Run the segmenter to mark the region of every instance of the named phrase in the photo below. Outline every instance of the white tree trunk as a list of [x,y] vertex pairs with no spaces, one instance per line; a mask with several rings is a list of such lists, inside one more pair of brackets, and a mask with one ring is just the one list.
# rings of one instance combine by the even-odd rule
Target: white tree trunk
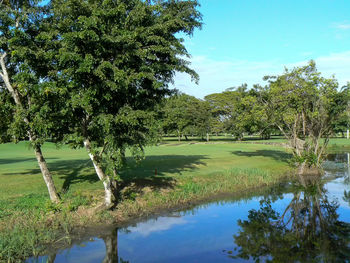
[[[55,202],[59,202],[59,197],[56,190],[52,176],[47,166],[46,160],[43,156],[40,145],[35,145],[34,149],[35,155],[45,182],[48,189],[51,201]],[[14,88],[12,86],[10,81],[5,63],[5,59],[8,53],[4,52],[0,57],[0,63],[1,69],[0,76],[3,80],[8,91],[9,91],[15,102],[15,104],[23,109],[24,108],[20,100],[19,92]],[[27,131],[30,141],[33,142],[34,138],[32,131],[30,129]],[[25,116],[24,122],[29,126],[29,121]]]
[[105,174],[100,164],[97,160],[99,159],[91,153],[91,144],[88,138],[84,140],[84,145],[92,162],[95,169],[96,173],[101,181],[103,182],[105,193],[105,204],[108,208],[112,205],[113,201],[113,192],[110,178]]
[[39,146],[35,146],[34,152],[40,168],[44,180],[48,189],[51,201],[58,203],[59,201],[59,197],[56,190],[52,176],[47,166],[46,160],[44,158],[40,147]]
[[349,128],[347,131],[347,139],[349,139]]

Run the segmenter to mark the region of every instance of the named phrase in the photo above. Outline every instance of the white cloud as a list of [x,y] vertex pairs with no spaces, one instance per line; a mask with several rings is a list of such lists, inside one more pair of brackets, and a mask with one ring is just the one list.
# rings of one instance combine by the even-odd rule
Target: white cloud
[[182,225],[187,223],[187,222],[184,218],[180,217],[158,217],[158,218],[154,220],[150,220],[146,222],[139,223],[136,227],[130,227],[127,229],[133,233],[136,233],[144,237],[148,236],[149,235],[154,232],[158,232],[167,230],[171,228],[176,225]]
[[[345,84],[350,81],[350,51],[346,51],[339,53],[332,53],[326,56],[321,56],[315,59],[317,68],[321,72],[324,77],[331,77],[333,74],[341,86]],[[296,66],[305,65],[308,61],[303,61],[295,63],[288,65],[290,66]]]
[[[183,74],[177,74],[174,86],[183,92],[201,98],[209,94],[222,91],[230,87],[238,86],[245,82],[250,86],[257,83],[264,84],[262,78],[266,75],[273,75],[280,74],[284,71],[284,67],[290,68],[306,64],[308,60],[302,61],[297,61],[293,63],[284,63],[280,60],[260,61],[236,60],[226,61],[210,59],[204,56],[194,56],[191,60],[192,62],[191,67],[200,75],[200,81],[198,85],[191,81],[187,75]],[[338,53],[332,53],[326,56],[322,56],[314,58],[318,69],[325,77],[335,76],[341,86],[346,84],[350,79],[350,51]]]
[[350,23],[348,22],[345,22],[341,23],[337,23],[333,24],[333,27],[337,29],[344,30],[349,30],[350,28]]
[[198,97],[203,97],[211,93],[220,92],[230,87],[240,85],[244,83],[252,84],[260,82],[261,78],[265,75],[273,73],[277,71],[278,67],[275,66],[279,64],[277,61],[259,62],[241,61],[242,60],[223,61],[213,60],[203,56],[196,56],[192,58],[192,61],[191,67],[199,74],[200,78],[199,84],[198,86],[194,83],[190,81],[190,77],[184,74],[177,74],[175,81],[175,87],[188,94]]

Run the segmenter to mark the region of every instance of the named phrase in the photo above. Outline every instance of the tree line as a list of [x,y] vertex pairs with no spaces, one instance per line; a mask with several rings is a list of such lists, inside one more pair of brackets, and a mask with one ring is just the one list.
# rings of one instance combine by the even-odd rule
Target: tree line
[[209,134],[230,134],[237,140],[242,140],[244,135],[257,135],[264,139],[269,139],[272,134],[279,134],[284,136],[288,141],[293,153],[293,160],[303,168],[306,166],[320,168],[330,136],[340,132],[344,135],[344,131],[349,129],[350,113],[350,101],[349,84],[341,88],[334,77],[326,78],[318,72],[314,61],[310,61],[307,65],[291,69],[278,76],[265,76],[266,85],[254,85],[249,89],[246,83],[238,87],[230,88],[223,92],[208,95],[202,100],[182,93],[178,93],[165,99],[160,111],[162,133],[177,135],[180,141],[183,136],[186,140],[188,135],[196,135],[209,140]]
[[234,140],[242,140],[245,135],[257,135],[264,139],[269,139],[272,133],[278,132],[275,126],[270,121],[261,98],[264,94],[261,86],[257,85],[250,89],[244,84],[236,88],[230,88],[223,92],[208,95],[202,100],[186,94],[178,92],[164,100],[160,111],[162,132],[166,135],[176,135],[180,141],[184,137],[186,141],[188,136],[198,136],[205,140],[210,140],[209,135],[219,135],[228,134],[232,135]]
[[325,78],[318,72],[314,61],[310,61],[306,66],[298,67],[291,70],[286,69],[284,73],[278,76],[265,76],[266,86],[256,84],[250,89],[246,83],[238,87],[232,87],[220,93],[214,93],[206,96],[202,100],[177,91],[171,96],[163,100],[158,113],[161,120],[162,134],[177,135],[179,140],[190,135],[195,135],[208,140],[207,134],[231,134],[235,140],[242,140],[245,134],[258,136],[262,139],[270,139],[272,134],[281,135],[297,144],[299,139],[313,138],[315,144],[318,139],[341,133],[344,138],[344,133],[349,127],[350,116],[349,99],[349,84],[340,88],[335,78]]

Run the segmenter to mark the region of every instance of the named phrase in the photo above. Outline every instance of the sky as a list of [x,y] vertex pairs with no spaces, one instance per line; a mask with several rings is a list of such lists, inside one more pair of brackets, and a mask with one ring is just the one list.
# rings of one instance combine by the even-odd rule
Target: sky
[[201,76],[198,86],[185,74],[176,74],[174,86],[182,92],[201,98],[209,94],[223,91],[228,88],[238,86],[246,82],[251,87],[254,83],[264,84],[263,76],[280,74],[284,72],[284,67],[291,68],[304,65],[311,59],[315,60],[318,69],[324,77],[335,76],[341,86],[345,85],[350,79],[350,0],[198,0],[201,5],[199,9],[203,16],[203,25],[202,30],[196,30],[191,38],[185,37],[185,45],[191,56],[191,67]]

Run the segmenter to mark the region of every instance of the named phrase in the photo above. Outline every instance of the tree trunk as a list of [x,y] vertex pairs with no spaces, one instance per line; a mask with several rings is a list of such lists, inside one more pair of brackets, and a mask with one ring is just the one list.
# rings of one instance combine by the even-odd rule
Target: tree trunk
[[207,135],[206,138],[206,139],[208,143],[210,139],[209,134],[210,133],[205,134]]
[[91,152],[91,144],[88,138],[84,140],[84,145],[93,164],[97,175],[102,182],[104,186],[105,194],[105,204],[108,208],[112,205],[113,201],[113,197],[115,197],[113,192],[113,188],[111,179],[105,174],[99,162],[97,157],[93,154]]
[[[55,203],[59,202],[59,197],[56,189],[50,172],[47,166],[46,160],[43,156],[40,145],[35,145],[34,149],[35,155],[37,160],[45,182],[48,189],[51,201],[55,202]],[[1,69],[0,76],[3,80],[7,89],[10,93],[14,100],[16,105],[23,109],[24,108],[21,102],[19,93],[11,84],[10,80],[5,63],[5,59],[7,55],[5,51],[0,58],[0,63]],[[32,130],[29,128],[27,132],[30,140],[32,143],[35,139]],[[24,117],[24,122],[29,126],[29,121],[27,117]]]
[[40,146],[35,146],[34,150],[36,158],[38,162],[44,180],[48,189],[51,201],[58,203],[59,201],[59,197],[56,190],[52,176],[47,166],[47,164],[45,159],[43,156]]

